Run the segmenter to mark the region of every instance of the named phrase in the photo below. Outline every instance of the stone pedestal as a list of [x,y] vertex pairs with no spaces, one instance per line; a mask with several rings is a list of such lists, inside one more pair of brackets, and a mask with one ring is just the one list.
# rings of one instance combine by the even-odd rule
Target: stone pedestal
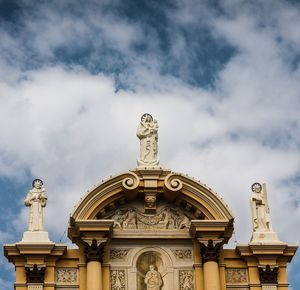
[[253,232],[250,244],[253,243],[264,243],[269,244],[278,243],[282,243],[279,239],[277,234],[276,232],[266,231],[267,232],[260,231],[256,231],[258,232]]
[[23,233],[23,237],[20,243],[50,243],[49,235],[47,231],[26,231]]

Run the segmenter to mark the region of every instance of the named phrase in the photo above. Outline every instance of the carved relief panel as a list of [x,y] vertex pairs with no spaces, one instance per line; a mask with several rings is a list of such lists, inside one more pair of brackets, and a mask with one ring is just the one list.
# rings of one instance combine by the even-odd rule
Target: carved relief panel
[[179,282],[180,290],[194,290],[194,271],[192,270],[179,270]]
[[126,281],[125,270],[111,270],[111,290],[126,290]]
[[78,270],[75,268],[57,268],[56,271],[56,281],[57,285],[77,285],[78,283]]
[[244,269],[232,268],[230,269],[226,269],[225,275],[226,277],[226,283],[229,284],[243,284],[248,282],[248,278],[247,269]]

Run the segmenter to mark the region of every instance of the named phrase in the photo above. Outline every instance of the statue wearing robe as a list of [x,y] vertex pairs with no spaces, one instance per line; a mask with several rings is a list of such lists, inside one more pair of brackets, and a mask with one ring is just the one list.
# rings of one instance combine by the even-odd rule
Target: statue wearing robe
[[158,125],[156,120],[154,120],[150,114],[144,114],[141,119],[140,123],[137,130],[137,136],[140,140],[140,157],[138,160],[138,165],[147,166],[155,166],[159,164],[158,153]]
[[32,188],[28,193],[24,202],[27,207],[29,207],[29,220],[28,231],[42,231],[44,230],[43,221],[43,207],[45,207],[47,202],[47,197],[43,184],[42,180],[38,179],[35,179],[32,184]]
[[149,267],[149,271],[146,273],[146,277],[145,277],[144,281],[147,286],[147,290],[160,290],[163,282],[162,279],[161,274],[157,271],[154,269],[154,265],[150,265]]

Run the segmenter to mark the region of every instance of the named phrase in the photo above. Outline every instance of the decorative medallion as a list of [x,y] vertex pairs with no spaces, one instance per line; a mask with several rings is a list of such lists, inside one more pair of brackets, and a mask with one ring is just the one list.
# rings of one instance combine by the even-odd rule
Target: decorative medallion
[[251,187],[252,191],[252,192],[259,193],[262,191],[262,185],[261,184],[256,182],[257,183],[253,183]]

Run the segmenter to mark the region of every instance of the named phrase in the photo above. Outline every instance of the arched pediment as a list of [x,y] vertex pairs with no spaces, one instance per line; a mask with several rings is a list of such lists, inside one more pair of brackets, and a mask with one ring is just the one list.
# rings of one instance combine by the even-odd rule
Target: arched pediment
[[233,216],[229,208],[218,194],[204,184],[194,179],[183,174],[175,173],[168,170],[158,169],[141,169],[139,168],[113,176],[108,179],[103,181],[87,192],[79,202],[71,215],[70,224],[77,220],[92,220],[104,218],[108,213],[118,207],[138,199],[144,199],[145,194],[154,195],[157,201],[163,200],[168,203],[170,203],[193,215],[195,219],[233,221]]

